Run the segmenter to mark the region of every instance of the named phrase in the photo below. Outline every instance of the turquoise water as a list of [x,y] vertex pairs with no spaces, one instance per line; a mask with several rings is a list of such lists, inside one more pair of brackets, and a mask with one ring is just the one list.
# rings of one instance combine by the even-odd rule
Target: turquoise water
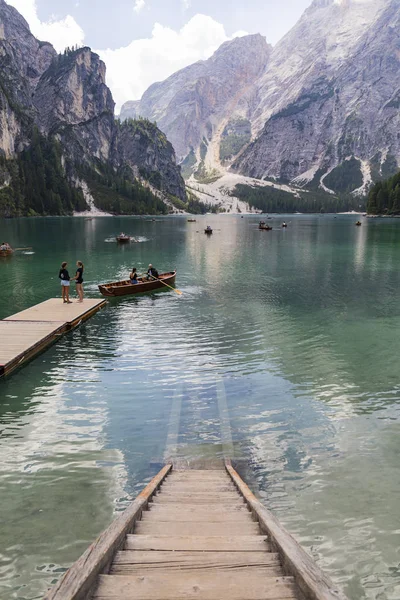
[[[0,236],[16,247],[32,246],[32,253],[17,252],[12,258],[0,259],[0,319],[60,293],[58,270],[61,261],[85,261],[85,293],[97,297],[97,283],[126,277],[133,265],[143,271],[151,261],[160,271],[178,268],[177,285],[183,296],[171,292],[111,301],[106,308],[0,385],[0,598],[37,599],[153,475],[168,456],[205,457],[222,456],[222,442],[228,442],[245,478],[350,598],[391,599],[400,598],[399,432],[400,220],[385,219],[366,220],[356,229],[353,216],[284,216],[290,227],[282,231],[279,218],[273,219],[274,231],[258,232],[256,217],[208,216],[189,224],[184,217],[159,218],[154,222],[139,218],[49,218],[0,221]],[[141,239],[140,243],[120,247],[112,240],[122,230]],[[208,222],[215,228],[210,239],[202,231]]]

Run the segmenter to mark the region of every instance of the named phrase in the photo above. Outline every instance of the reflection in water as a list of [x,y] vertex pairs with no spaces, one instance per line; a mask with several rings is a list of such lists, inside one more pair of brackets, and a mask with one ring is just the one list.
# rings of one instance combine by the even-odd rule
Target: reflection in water
[[[107,308],[0,386],[0,516],[6,526],[0,531],[0,597],[33,598],[41,595],[60,570],[66,568],[109,521],[114,510],[123,506],[155,472],[169,452],[188,457],[222,455],[225,433],[247,479],[334,579],[343,585],[350,598],[394,598],[399,596],[397,499],[400,484],[396,442],[399,420],[398,340],[400,272],[399,223],[391,220],[363,222],[362,228],[354,228],[354,217],[293,217],[286,231],[277,226],[272,232],[259,232],[256,217],[206,217],[193,226],[183,218],[167,218],[149,223],[140,218],[68,219],[21,219],[3,224],[3,236],[16,246],[32,246],[35,254],[0,263],[0,276],[4,285],[0,303],[0,317],[59,293],[58,266],[62,260],[85,262],[85,292],[95,296],[98,283],[123,278],[134,265],[141,271],[151,262],[161,271],[177,267],[180,296],[170,293],[111,301]],[[123,247],[106,242],[122,229],[147,242]],[[214,227],[213,237],[203,235],[205,223]]]

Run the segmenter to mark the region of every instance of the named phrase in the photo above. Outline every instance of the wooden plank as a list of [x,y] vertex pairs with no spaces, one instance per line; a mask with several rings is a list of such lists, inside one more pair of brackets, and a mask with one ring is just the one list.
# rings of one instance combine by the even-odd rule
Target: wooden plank
[[223,485],[216,485],[210,484],[207,486],[196,485],[192,485],[185,483],[187,484],[175,484],[177,485],[170,484],[166,484],[161,491],[162,493],[166,492],[173,493],[177,496],[181,494],[185,495],[188,494],[201,494],[216,495],[228,493],[232,494],[237,493],[235,489],[231,486]]
[[274,600],[286,598],[296,598],[292,577],[266,577],[262,569],[249,572],[229,572],[201,573],[201,577],[196,573],[179,572],[167,573],[146,573],[141,576],[105,575],[100,575],[98,587],[93,598],[100,599],[137,600],[189,600],[193,599],[210,600]]
[[188,536],[166,535],[157,536],[155,535],[136,535],[128,534],[124,548],[126,550],[166,551],[223,552],[227,551],[234,552],[252,552],[269,551],[270,547],[266,536],[254,535],[234,536],[230,535],[224,536],[196,536],[192,535]]
[[187,481],[178,482],[168,481],[162,486],[162,491],[173,491],[178,494],[188,492],[190,493],[197,492],[213,493],[214,492],[234,492],[235,489],[232,483],[227,481],[226,483],[215,482],[195,481],[191,482]]
[[9,321],[0,321],[0,367],[1,371],[0,375],[7,374],[41,352],[46,349],[59,339],[66,329],[66,323],[54,322],[31,322]]
[[195,521],[202,522],[253,522],[252,515],[244,504],[242,508],[228,509],[225,508],[221,510],[221,507],[214,508],[210,507],[199,509],[199,508],[187,510],[182,506],[176,509],[158,505],[150,510],[142,513],[142,522],[171,521],[178,523]]
[[43,302],[9,317],[4,320],[23,321],[52,321],[65,322],[74,327],[78,322],[83,321],[102,308],[106,305],[106,301],[102,299],[95,299],[85,298],[82,303],[74,302],[67,304],[63,303],[61,298],[53,298]]
[[173,471],[168,479],[175,481],[182,481],[180,480],[190,481],[194,480],[199,481],[225,481],[230,482],[229,475],[224,471]]
[[274,551],[279,553],[285,573],[292,575],[304,596],[308,600],[346,600],[345,596],[338,586],[335,586],[328,576],[319,568],[315,562],[288,532],[274,515],[259,502],[231,465],[227,464],[226,469],[251,510],[258,519],[262,530],[267,533]]
[[203,492],[190,492],[180,493],[179,496],[175,493],[171,491],[164,490],[156,496],[157,500],[159,498],[174,499],[175,503],[179,498],[179,502],[192,499],[205,501],[214,499],[220,502],[228,501],[232,500],[237,502],[243,499],[236,491],[222,492],[210,492],[210,494]]
[[[191,566],[184,564],[166,562],[163,567],[158,564],[140,565],[133,564],[115,565],[114,563],[109,572],[110,575],[139,576],[143,574],[169,574],[173,572],[184,572],[198,577],[202,577],[204,573],[224,572],[225,573],[239,573],[244,571],[248,573],[254,570],[257,577],[262,569],[264,577],[283,576],[282,568],[280,565],[272,566],[266,566],[258,564],[253,565],[245,564],[220,564],[218,558],[215,558],[212,564],[205,564],[201,563]],[[171,555],[175,553],[168,553]],[[252,553],[247,554],[252,555]]]
[[282,574],[278,553],[262,552],[220,552],[146,551],[118,551],[114,559],[110,574],[132,572],[150,569],[212,569],[223,569],[228,567],[234,569],[241,569],[249,567],[254,567],[274,569],[276,574]]
[[232,522],[222,523],[190,522],[175,523],[173,522],[161,522],[137,521],[135,526],[134,533],[138,535],[172,535],[170,536],[181,535],[209,536],[216,535],[256,535],[260,532],[258,524],[251,520],[247,523],[236,523]]
[[151,496],[160,485],[171,469],[171,465],[167,465],[157,474],[132,503],[97,539],[64,575],[58,583],[45,595],[45,600],[83,600],[87,595],[95,583],[97,577],[110,563],[116,551],[123,547],[127,533],[134,527],[135,521],[140,516],[142,511],[146,506]]
[[175,495],[159,494],[153,498],[151,504],[155,506],[171,504],[176,505],[183,506],[187,505],[200,506],[208,505],[213,506],[224,506],[228,511],[230,507],[241,507],[245,506],[243,498],[236,494],[234,498],[222,499],[221,497],[211,496],[198,497],[198,498],[192,496],[188,497],[179,496],[179,504]]

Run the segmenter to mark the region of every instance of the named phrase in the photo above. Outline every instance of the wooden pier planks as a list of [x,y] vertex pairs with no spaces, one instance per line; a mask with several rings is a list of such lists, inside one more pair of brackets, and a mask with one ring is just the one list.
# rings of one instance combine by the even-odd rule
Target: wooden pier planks
[[24,310],[5,319],[7,321],[38,321],[42,322],[55,321],[66,323],[67,328],[71,328],[80,322],[89,318],[106,304],[106,301],[102,299],[84,299],[83,303],[73,302],[70,304],[64,304],[60,298],[53,298],[47,300],[28,309]]
[[106,301],[102,299],[84,299],[83,303],[63,304],[61,299],[53,298],[9,317],[0,322],[0,377],[7,375],[46,349],[56,341],[65,333],[90,317],[106,305]]
[[58,322],[42,322],[0,321],[0,376],[7,374],[22,364],[48,347],[60,337],[65,330],[65,324]]
[[[314,562],[267,510],[262,507],[229,463],[223,471],[174,471],[169,464],[158,474],[133,503],[99,538],[73,566],[47,595],[46,600],[167,600],[345,600],[344,596],[320,570]],[[188,488],[195,499],[196,503],[188,501]],[[175,489],[175,502],[171,503],[167,497],[173,495]],[[185,502],[181,503],[181,493],[185,495]],[[236,495],[236,503],[232,504],[232,495]]]

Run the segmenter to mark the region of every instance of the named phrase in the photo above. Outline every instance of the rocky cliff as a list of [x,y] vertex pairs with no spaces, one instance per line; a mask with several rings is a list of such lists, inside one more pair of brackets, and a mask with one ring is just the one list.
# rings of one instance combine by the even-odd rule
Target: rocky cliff
[[229,169],[249,177],[273,179],[327,192],[363,194],[372,180],[391,175],[400,165],[400,138],[398,134],[400,123],[400,4],[398,0],[315,0],[294,27],[272,50],[261,36],[249,36],[226,43],[207,61],[197,63],[150,87],[139,102],[126,103],[122,115],[142,114],[157,122],[173,143],[186,177],[195,175],[199,182]]
[[[142,213],[146,211],[145,202],[150,201],[153,210],[160,206],[147,187],[139,202],[140,183],[156,182],[161,194],[156,193],[158,198],[165,194],[186,201],[185,185],[176,162],[174,150],[159,129],[143,122],[123,128],[114,117],[114,100],[105,82],[106,66],[89,48],[73,49],[58,55],[50,44],[40,42],[30,33],[28,25],[15,9],[0,0],[0,148],[2,181],[0,181],[0,196],[6,197],[9,208],[10,185],[14,192],[21,187],[16,179],[26,180],[28,169],[40,171],[38,186],[46,197],[44,203],[34,203],[46,212],[46,207],[60,206],[59,197],[55,202],[51,194],[61,196],[62,185],[50,190],[45,161],[41,163],[44,153],[50,162],[54,159],[54,167],[60,179],[57,160],[61,163],[68,185],[81,187],[86,196],[89,188],[82,179],[82,172],[96,183],[97,192],[101,186],[103,207],[107,208],[105,188],[109,187],[109,195],[119,185],[125,194],[124,211],[130,211],[129,199],[133,213],[140,203]],[[67,212],[76,205],[67,203],[60,197],[61,204]],[[30,207],[22,203],[18,212],[29,212]],[[37,152],[26,154],[33,143]],[[98,181],[99,172],[104,174],[104,181]],[[29,197],[29,193],[21,189],[21,196]],[[49,146],[45,140],[52,140]]]
[[400,121],[400,39],[398,34],[400,23],[400,5],[397,0],[315,0],[298,24],[274,50],[266,72],[258,83],[257,100],[252,118],[253,127],[261,132],[235,163],[234,169],[258,178],[269,177],[305,184],[313,183],[336,192],[357,191],[364,192],[371,180],[395,170],[400,162],[400,140],[398,136]]
[[[235,124],[238,120],[247,120],[253,99],[254,83],[264,70],[272,49],[261,35],[251,35],[229,41],[223,44],[210,59],[198,62],[176,73],[163,82],[154,84],[147,90],[139,102],[129,102],[122,107],[121,118],[140,116],[154,120],[171,141],[180,160],[184,162],[188,174],[199,168],[211,170],[219,167],[220,160],[219,147],[222,137],[235,136],[234,145],[240,149],[240,142],[246,143],[250,138],[242,133],[247,127],[239,126],[240,132],[236,135]],[[248,130],[252,127],[248,122]]]

